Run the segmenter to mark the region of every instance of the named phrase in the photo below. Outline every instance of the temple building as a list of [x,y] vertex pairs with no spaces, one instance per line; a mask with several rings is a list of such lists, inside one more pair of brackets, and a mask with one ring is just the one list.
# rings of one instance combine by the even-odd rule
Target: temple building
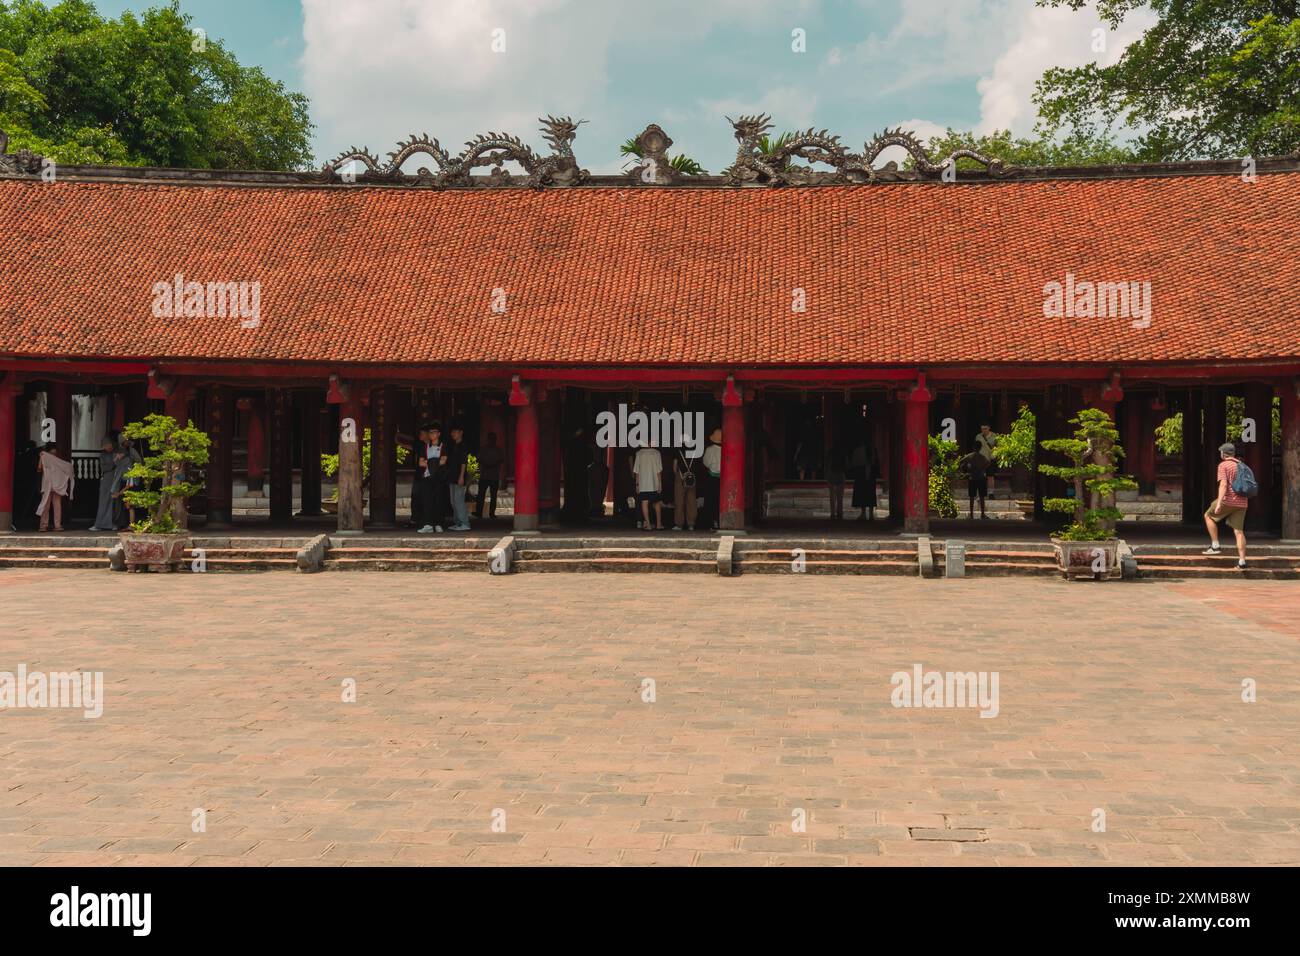
[[[269,520],[286,525],[324,509],[321,454],[339,451],[337,527],[344,531],[397,526],[402,483],[395,451],[426,420],[463,421],[472,450],[492,431],[506,448],[515,530],[528,533],[562,520],[565,502],[621,510],[629,482],[623,449],[608,448],[595,490],[589,467],[596,415],[623,407],[698,413],[723,432],[720,527],[737,530],[770,520],[774,494],[822,476],[829,449],[866,439],[878,454],[890,521],[909,534],[928,529],[928,437],[950,424],[963,450],[983,422],[1004,433],[1022,405],[1036,413],[1039,439],[1065,435],[1077,410],[1097,406],[1115,415],[1141,495],[1182,503],[1174,519],[1200,525],[1232,402],[1257,427],[1239,449],[1260,482],[1248,529],[1300,540],[1300,156],[1082,168],[1015,168],[975,155],[933,164],[908,134],[888,131],[857,153],[813,130],[765,153],[766,116],[736,120],[737,160],[722,175],[685,176],[670,163],[668,135],[648,126],[626,175],[589,175],[574,158],[574,122],[547,117],[545,156],[511,136],[481,136],[455,157],[427,136],[401,143],[387,161],[353,150],[314,173],[59,166],[25,152],[0,156],[0,530],[14,521],[15,461],[29,443],[51,439],[92,483],[101,438],[152,410],[195,421],[213,441],[203,495],[190,503],[193,525],[219,529],[235,520],[235,489],[266,490]],[[1181,411],[1181,451],[1157,454],[1155,429]],[[1027,472],[1020,482],[1040,512],[1051,481]],[[343,422],[370,444],[366,478],[359,443],[338,443]]]

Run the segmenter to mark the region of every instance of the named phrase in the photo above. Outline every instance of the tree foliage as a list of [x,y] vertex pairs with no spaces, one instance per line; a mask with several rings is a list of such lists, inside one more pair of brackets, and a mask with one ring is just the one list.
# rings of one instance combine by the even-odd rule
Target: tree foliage
[[142,442],[149,453],[126,472],[126,477],[142,480],[142,489],[126,491],[121,495],[128,505],[149,510],[148,517],[132,525],[132,530],[137,532],[170,533],[179,530],[172,511],[174,502],[183,501],[199,493],[204,485],[188,480],[188,476],[208,462],[210,439],[190,422],[182,427],[170,416],[149,413],[143,421],[128,424],[122,431],[123,437]]
[[[1086,491],[1103,498],[1109,498],[1119,491],[1136,489],[1138,485],[1131,477],[1115,475],[1114,460],[1124,455],[1123,449],[1118,445],[1119,433],[1108,413],[1100,409],[1090,408],[1082,411],[1069,422],[1076,427],[1074,437],[1044,440],[1040,444],[1044,450],[1062,455],[1070,461],[1069,465],[1040,464],[1037,470],[1046,475],[1062,479],[1073,485],[1074,497],[1044,499],[1042,503],[1046,510],[1073,515],[1073,522],[1057,536],[1070,540],[1104,540],[1114,535],[1104,524],[1119,521],[1123,513],[1111,505],[1088,509]],[[1100,449],[1104,463],[1095,460]]]
[[[1118,123],[1136,132],[1134,151],[1141,161],[1169,161],[1211,157],[1284,155],[1300,148],[1300,3],[1293,0],[1097,0],[1097,14],[1115,30],[1131,12],[1145,8],[1157,14],[1159,20],[1125,51],[1115,64],[1048,69],[1038,83],[1035,95],[1043,131],[1050,136],[1067,129],[1086,137],[1103,136]],[[1039,6],[1083,8],[1089,0],[1037,0]]]
[[0,0],[0,127],[10,135],[10,151],[25,147],[62,163],[100,163],[201,168],[299,169],[311,165],[310,123],[307,98],[270,79],[259,67],[242,67],[216,38],[196,36],[176,3],[106,20],[87,0],[66,0],[50,7],[36,0]]
[[[944,136],[932,138],[926,146],[931,162],[940,163],[960,149],[974,150],[1009,165],[1028,167],[1083,166],[1132,162],[1137,158],[1131,149],[1116,142],[1108,132],[1088,133],[1073,132],[1058,138],[1041,133],[1028,137],[1013,137],[1009,130],[998,130],[986,135],[978,135],[949,128]],[[957,160],[957,170],[979,170],[984,167],[975,160],[963,157]],[[916,165],[909,155],[903,168],[911,169]]]

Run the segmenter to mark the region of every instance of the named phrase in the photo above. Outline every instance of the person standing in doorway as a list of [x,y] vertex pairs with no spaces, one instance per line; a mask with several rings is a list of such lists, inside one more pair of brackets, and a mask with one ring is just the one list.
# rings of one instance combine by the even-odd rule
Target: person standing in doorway
[[987,467],[988,461],[983,454],[978,440],[974,445],[971,452],[962,458],[957,467],[966,474],[968,490],[968,518],[973,520],[975,502],[978,497],[982,519],[987,519],[986,506],[986,497],[988,489]]
[[843,502],[846,480],[846,471],[845,458],[841,446],[837,443],[830,448],[828,453],[825,466],[827,483],[830,497],[830,519],[835,520],[843,519]]
[[[639,525],[647,530],[664,530],[662,515],[663,507],[662,499],[663,475],[662,455],[658,449],[646,445],[638,449],[632,461],[632,469],[635,475],[638,507],[641,517]],[[652,526],[650,517],[651,505],[654,506],[655,522]]]
[[1235,446],[1231,443],[1224,443],[1219,449],[1221,460],[1217,470],[1217,496],[1205,512],[1205,523],[1211,539],[1211,547],[1202,553],[1206,555],[1220,555],[1219,525],[1225,523],[1233,530],[1238,554],[1237,568],[1244,571],[1247,567],[1246,554],[1247,541],[1244,530],[1248,504],[1247,497],[1234,488],[1241,470],[1247,468],[1235,455]]
[[[504,453],[498,442],[498,438],[495,432],[487,432],[485,444],[478,454],[479,476],[476,509],[477,516],[481,519],[486,517],[495,518],[501,474],[504,462]],[[490,504],[486,513],[484,508],[487,504],[490,491]]]
[[449,502],[445,470],[447,464],[445,443],[442,438],[440,425],[434,424],[428,426],[424,455],[426,488],[424,498],[424,524],[417,533],[442,533]]
[[466,497],[468,480],[468,447],[464,440],[463,427],[457,424],[451,428],[451,441],[446,453],[446,459],[451,508],[454,523],[449,530],[461,532],[471,531]]
[[854,480],[851,505],[859,510],[858,520],[874,521],[874,511],[877,506],[877,495],[878,459],[874,448],[863,438],[855,448],[851,459],[850,470]]
[[976,450],[984,459],[984,471],[987,488],[987,497],[990,499],[994,498],[993,489],[993,477],[996,471],[996,464],[994,458],[993,451],[997,443],[997,435],[991,431],[991,426],[987,423],[981,423],[979,434],[975,437]]
[[411,510],[410,526],[419,529],[424,528],[426,485],[429,475],[427,456],[427,443],[428,435],[427,426],[421,425],[418,430],[417,438],[411,447],[411,460],[415,463],[410,494]]
[[701,459],[703,470],[702,477],[703,502],[701,519],[706,530],[717,529],[720,515],[720,486],[722,451],[722,427],[716,427],[709,433],[708,442]]
[[673,530],[694,530],[698,519],[697,470],[700,466],[698,459],[688,458],[684,449],[677,449],[673,461],[674,485],[674,523]]
[[72,463],[57,456],[55,443],[46,444],[38,459],[37,470],[41,476],[41,497],[36,512],[39,519],[38,531],[49,531],[51,512],[53,517],[53,531],[63,532],[62,510],[64,499],[72,499],[75,488],[75,472]]
[[99,462],[100,477],[96,517],[89,531],[94,532],[115,530],[114,514],[115,496],[119,463],[125,456],[117,447],[111,435],[106,435],[102,441]]

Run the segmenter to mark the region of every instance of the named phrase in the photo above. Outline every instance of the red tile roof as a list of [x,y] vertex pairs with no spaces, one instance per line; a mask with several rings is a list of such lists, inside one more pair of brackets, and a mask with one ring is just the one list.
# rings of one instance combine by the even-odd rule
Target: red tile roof
[[[8,180],[0,183],[0,355],[291,360],[403,363],[843,364],[1133,362],[1300,357],[1300,173],[1282,171],[1248,184],[1230,175],[951,184],[933,183],[795,188],[701,189],[616,188],[431,190],[375,187],[268,187]],[[1136,330],[1126,318],[1044,318],[1044,284],[1067,274],[1091,281],[1151,281],[1154,304],[1151,327]],[[191,281],[259,281],[261,327],[247,330],[232,318],[153,318],[151,287],[179,272]],[[507,293],[506,315],[491,312],[494,288]],[[791,312],[795,288],[806,290],[807,312]]]

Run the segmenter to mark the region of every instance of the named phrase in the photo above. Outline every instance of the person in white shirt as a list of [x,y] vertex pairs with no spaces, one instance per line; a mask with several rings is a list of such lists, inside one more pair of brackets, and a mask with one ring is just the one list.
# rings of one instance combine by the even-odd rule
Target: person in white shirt
[[701,462],[703,466],[701,501],[699,503],[701,514],[701,521],[709,531],[718,527],[719,515],[720,480],[722,453],[722,429],[719,427],[712,430],[707,438],[709,442],[703,453]]
[[654,504],[655,514],[654,530],[664,530],[662,514],[663,506],[661,498],[663,465],[660,451],[656,448],[646,446],[639,449],[632,460],[632,469],[636,478],[637,499],[642,518],[639,527],[643,526],[647,531],[652,529],[650,518],[650,505]]

